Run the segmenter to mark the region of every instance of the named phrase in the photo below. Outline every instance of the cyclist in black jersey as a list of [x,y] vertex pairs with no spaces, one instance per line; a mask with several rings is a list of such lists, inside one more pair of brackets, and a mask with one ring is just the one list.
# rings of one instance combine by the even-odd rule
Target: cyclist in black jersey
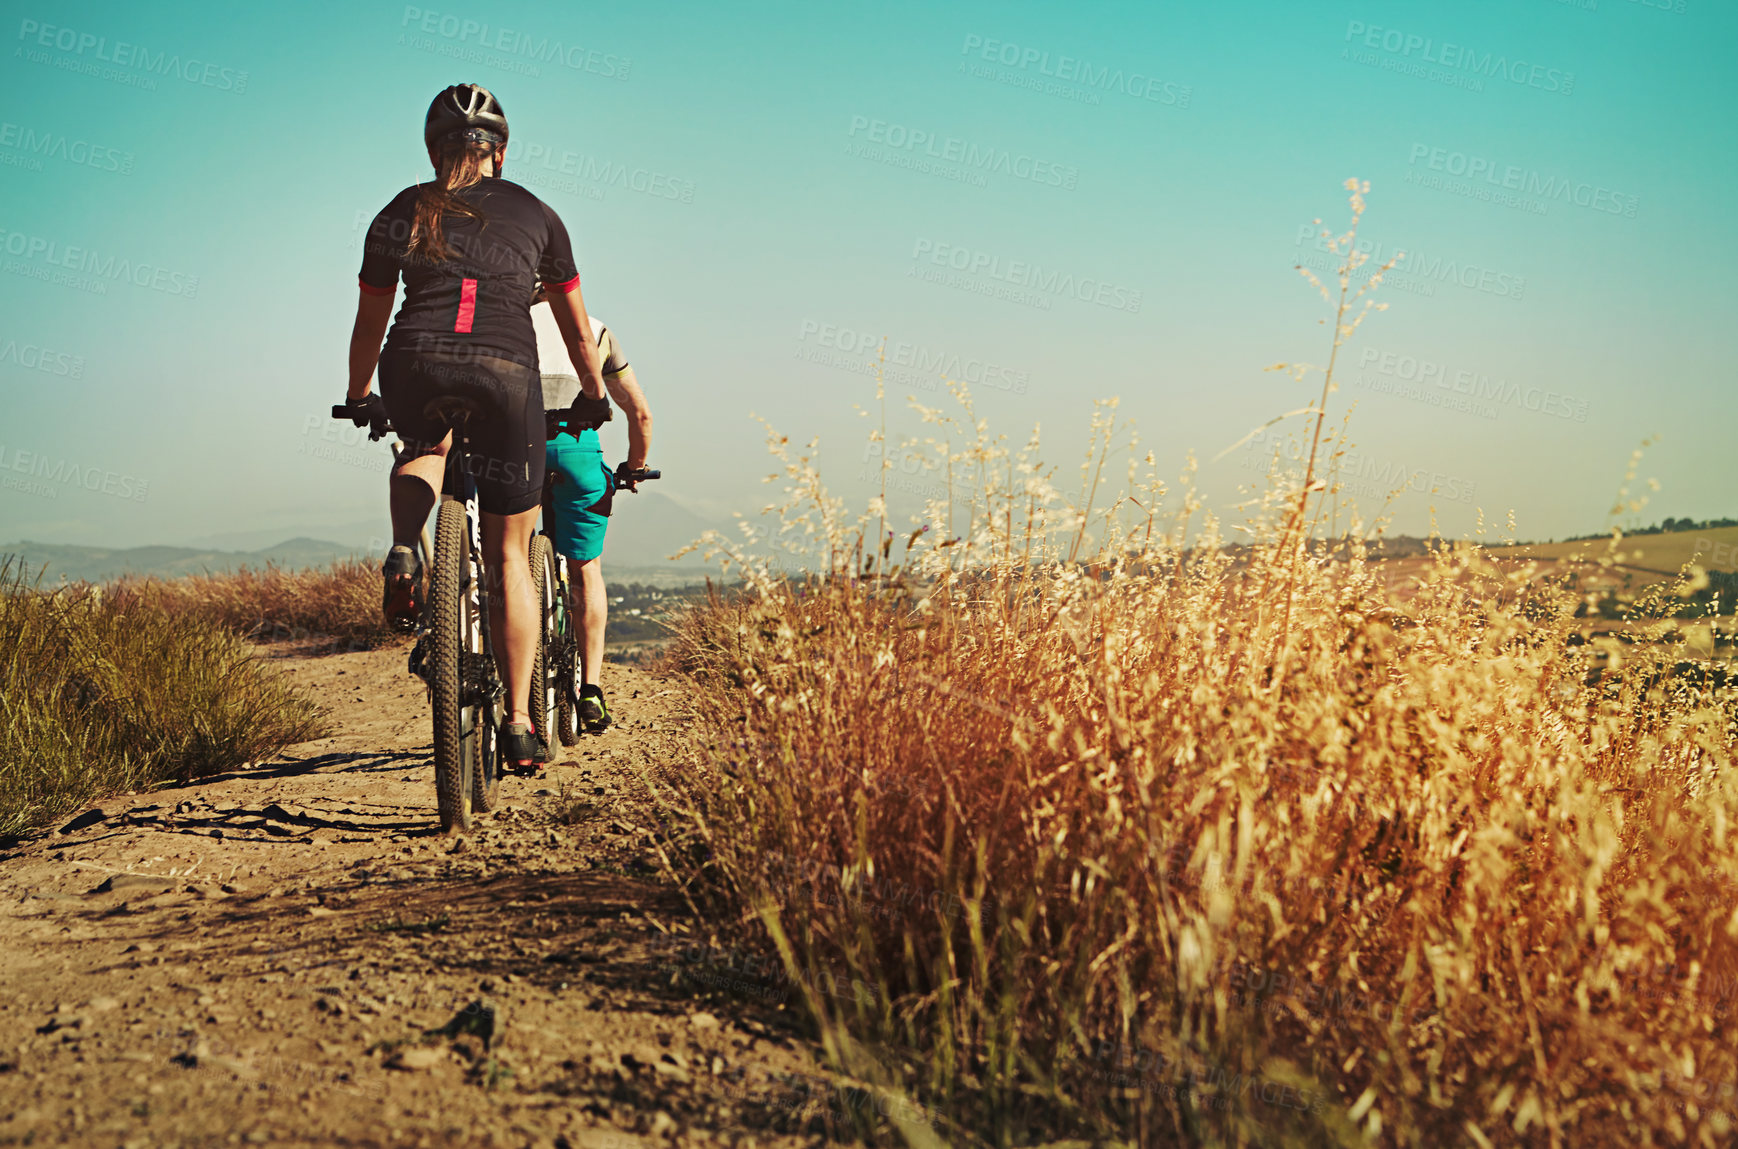
[[[377,216],[368,231],[359,278],[360,295],[350,346],[348,399],[353,409],[388,415],[406,448],[393,468],[390,491],[394,544],[383,568],[387,615],[415,617],[419,572],[412,548],[439,496],[451,434],[424,412],[432,397],[466,396],[485,412],[472,429],[493,632],[510,713],[500,741],[506,761],[533,764],[542,749],[531,727],[528,705],[538,634],[538,608],[527,559],[543,486],[546,438],[536,341],[526,303],[538,278],[549,287],[548,298],[582,387],[575,409],[594,411],[605,395],[598,350],[589,323],[569,237],[558,215],[528,190],[501,177],[509,128],[496,97],[478,85],[458,85],[442,91],[429,107],[423,134],[436,179],[401,190]],[[386,333],[400,277],[406,286],[404,302]],[[378,365],[380,396],[371,395],[370,382]]]

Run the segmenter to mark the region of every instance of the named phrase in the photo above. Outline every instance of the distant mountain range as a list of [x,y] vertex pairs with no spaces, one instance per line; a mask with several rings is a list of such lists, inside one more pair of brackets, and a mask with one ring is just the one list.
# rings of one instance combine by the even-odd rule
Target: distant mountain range
[[[44,585],[83,581],[102,582],[130,575],[168,577],[227,572],[270,565],[292,570],[323,566],[348,557],[378,562],[385,544],[358,545],[299,536],[261,549],[239,550],[192,546],[154,546],[115,548],[32,542],[0,543],[0,556],[11,556],[32,581],[40,574]],[[664,585],[701,581],[711,568],[694,554],[675,564],[666,558],[712,525],[668,498],[643,489],[636,494],[618,493],[603,558],[607,575]]]
[[257,551],[226,551],[186,547],[150,546],[122,549],[31,542],[0,544],[0,554],[8,555],[24,567],[26,575],[33,581],[40,572],[43,585],[83,581],[102,582],[128,575],[171,577],[209,573],[228,573],[244,567],[260,568],[271,564],[291,570],[319,566],[356,555],[358,549],[316,539],[297,538]]
[[606,572],[613,567],[691,569],[698,580],[709,566],[695,553],[678,563],[672,563],[666,558],[710,529],[723,529],[649,487],[656,484],[646,484],[634,493],[618,492],[613,499],[613,511],[605,541],[603,560]]

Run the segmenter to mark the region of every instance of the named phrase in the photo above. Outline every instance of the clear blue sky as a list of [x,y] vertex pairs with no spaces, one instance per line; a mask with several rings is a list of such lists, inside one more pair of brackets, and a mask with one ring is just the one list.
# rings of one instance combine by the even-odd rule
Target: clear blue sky
[[[1715,0],[1434,0],[1222,4],[673,4],[9,5],[0,153],[0,538],[123,545],[310,535],[358,542],[383,532],[384,448],[328,438],[327,406],[340,398],[363,223],[400,188],[425,176],[420,117],[435,90],[461,80],[492,86],[510,114],[515,143],[508,169],[559,210],[577,242],[589,305],[619,332],[653,402],[664,493],[713,520],[767,501],[760,414],[796,439],[822,438],[824,472],[854,500],[864,497],[865,340],[885,336],[913,360],[892,381],[900,404],[942,364],[1001,385],[976,387],[980,413],[1018,440],[1039,422],[1053,458],[1073,472],[1095,397],[1115,395],[1173,476],[1192,448],[1206,461],[1258,423],[1305,400],[1304,390],[1263,366],[1325,356],[1318,304],[1294,273],[1300,224],[1343,218],[1345,176],[1372,181],[1365,236],[1428,261],[1361,335],[1335,406],[1357,399],[1358,474],[1372,492],[1399,475],[1438,475],[1437,522],[1450,535],[1515,512],[1524,537],[1598,530],[1633,445],[1662,432],[1642,469],[1663,484],[1644,517],[1738,515],[1731,348],[1738,174],[1738,15]],[[1243,451],[1201,468],[1203,490],[1222,505],[1256,475]],[[1432,497],[1412,490],[1396,504],[1400,529],[1423,529]],[[894,433],[918,428],[895,404]]]

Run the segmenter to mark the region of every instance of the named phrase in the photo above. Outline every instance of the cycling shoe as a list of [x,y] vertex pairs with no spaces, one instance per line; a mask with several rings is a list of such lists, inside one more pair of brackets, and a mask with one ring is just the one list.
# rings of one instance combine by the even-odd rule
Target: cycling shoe
[[549,761],[549,752],[535,732],[528,726],[509,722],[501,727],[499,744],[502,761],[517,769],[534,768],[541,763]]
[[383,611],[390,626],[395,630],[407,633],[415,630],[420,620],[423,604],[423,582],[421,565],[412,549],[405,546],[393,546],[382,568],[384,581],[383,596]]
[[578,703],[579,718],[588,732],[600,732],[610,726],[612,720],[600,688],[595,685],[588,684],[582,687]]

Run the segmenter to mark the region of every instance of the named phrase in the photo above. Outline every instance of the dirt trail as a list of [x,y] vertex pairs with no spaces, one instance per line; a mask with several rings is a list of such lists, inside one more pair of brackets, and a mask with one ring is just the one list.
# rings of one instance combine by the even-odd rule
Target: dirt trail
[[322,656],[278,647],[264,651],[333,708],[338,735],[295,747],[262,767],[179,788],[114,800],[0,856],[0,1145],[59,1144],[153,1147],[241,1144],[562,1146],[615,1149],[663,1141],[684,1145],[811,1144],[835,1127],[842,1104],[823,1087],[813,1052],[789,1023],[794,1001],[765,968],[693,943],[682,904],[646,861],[653,815],[634,767],[681,761],[688,716],[676,681],[612,664],[604,679],[618,726],[569,750],[539,779],[506,778],[501,808],[458,845],[435,830],[428,708],[421,685],[405,673],[403,648]]

